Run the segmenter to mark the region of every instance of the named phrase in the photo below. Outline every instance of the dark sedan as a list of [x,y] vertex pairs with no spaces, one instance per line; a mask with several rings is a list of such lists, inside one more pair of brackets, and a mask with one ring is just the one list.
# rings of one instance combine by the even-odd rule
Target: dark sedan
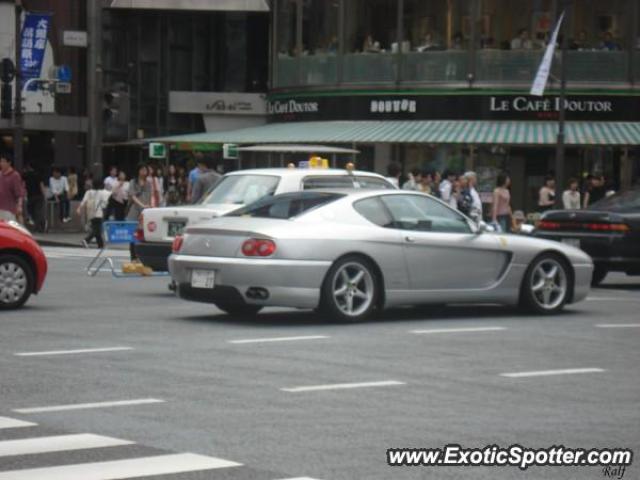
[[592,284],[596,285],[603,281],[609,271],[625,272],[629,275],[640,275],[640,186],[630,190],[612,195],[595,203],[585,210],[568,210],[550,211],[543,215],[534,235],[538,237],[555,240],[577,246],[592,257],[595,266]]

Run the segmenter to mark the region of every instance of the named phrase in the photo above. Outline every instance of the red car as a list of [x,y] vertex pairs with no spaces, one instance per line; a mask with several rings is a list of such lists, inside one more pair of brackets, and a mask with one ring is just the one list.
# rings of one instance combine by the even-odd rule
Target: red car
[[22,306],[32,294],[37,294],[42,288],[47,271],[47,262],[44,253],[28,231],[16,222],[7,222],[0,219],[0,310],[17,308]]

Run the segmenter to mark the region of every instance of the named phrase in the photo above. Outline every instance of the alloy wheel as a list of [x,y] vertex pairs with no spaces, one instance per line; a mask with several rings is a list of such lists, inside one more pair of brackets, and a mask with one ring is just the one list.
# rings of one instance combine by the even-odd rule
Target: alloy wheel
[[531,278],[531,283],[530,287],[534,301],[543,309],[548,310],[552,310],[556,308],[564,302],[566,298],[568,288],[567,275],[564,266],[558,261],[552,258],[544,258],[534,268]]
[[341,266],[335,273],[332,284],[333,299],[336,305],[345,315],[356,317],[369,309],[374,299],[374,290],[375,286],[373,278],[370,272],[364,265],[354,262],[349,262]]

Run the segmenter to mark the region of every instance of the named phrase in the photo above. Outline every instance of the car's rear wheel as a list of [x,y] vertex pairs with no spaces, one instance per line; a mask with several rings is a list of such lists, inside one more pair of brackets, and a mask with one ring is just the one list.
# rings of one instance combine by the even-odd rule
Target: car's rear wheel
[[591,285],[595,287],[599,285],[606,277],[608,273],[608,271],[605,267],[597,265],[595,265],[594,270],[592,276]]
[[252,305],[244,303],[236,303],[216,302],[216,305],[219,309],[232,316],[239,317],[246,317],[255,316],[264,307],[257,305]]
[[528,310],[541,314],[553,314],[561,311],[569,298],[572,278],[570,268],[564,259],[557,255],[546,253],[539,256],[531,263],[526,272],[523,282],[521,296],[521,304]]
[[32,269],[26,261],[18,256],[12,255],[0,255],[0,309],[13,309],[18,308],[24,304],[30,296],[33,290],[34,276]]
[[358,256],[348,256],[339,260],[331,267],[322,286],[321,305],[322,312],[338,320],[354,322],[363,320],[371,316],[377,305],[380,292],[380,282],[370,261]]

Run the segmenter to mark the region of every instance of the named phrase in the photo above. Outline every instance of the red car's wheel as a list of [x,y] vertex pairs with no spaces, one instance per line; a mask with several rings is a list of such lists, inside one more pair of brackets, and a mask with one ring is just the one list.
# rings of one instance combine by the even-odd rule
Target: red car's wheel
[[12,309],[20,307],[27,301],[33,291],[34,279],[34,274],[31,267],[25,260],[18,256],[8,254],[4,255],[0,255],[0,309]]

